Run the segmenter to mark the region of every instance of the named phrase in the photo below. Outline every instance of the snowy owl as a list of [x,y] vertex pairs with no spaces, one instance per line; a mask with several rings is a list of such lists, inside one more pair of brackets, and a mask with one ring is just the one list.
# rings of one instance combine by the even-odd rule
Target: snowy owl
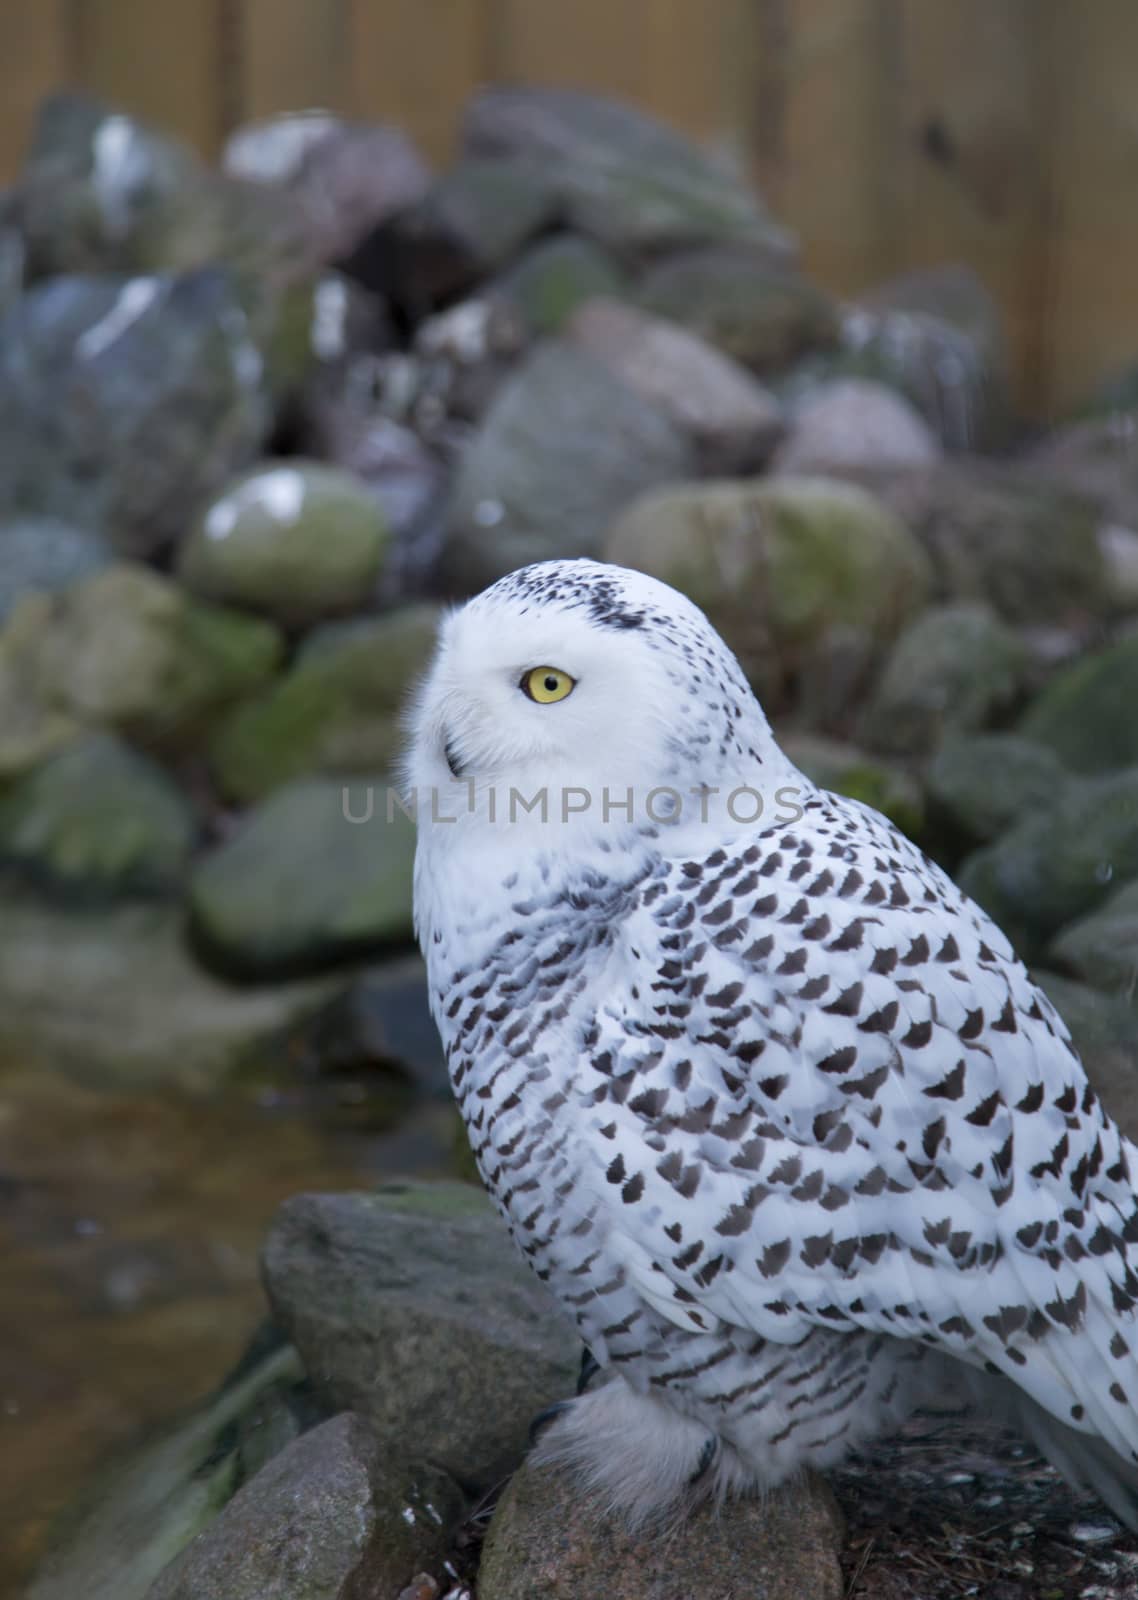
[[634,1523],[681,1510],[699,1495],[773,1486],[804,1466],[829,1466],[924,1403],[967,1400],[1016,1423],[1072,1480],[1088,1482],[1131,1523],[1138,1489],[1138,1281],[1128,1257],[1138,1235],[1132,1147],[1102,1109],[1059,1017],[992,922],[880,814],[817,788],[782,754],[737,662],[701,612],[677,591],[641,574],[583,559],[540,563],[510,574],[448,617],[415,707],[409,771],[419,812],[414,901],[434,1012],[480,1171],[525,1258],[574,1320],[604,1376],[548,1427],[541,1444]]

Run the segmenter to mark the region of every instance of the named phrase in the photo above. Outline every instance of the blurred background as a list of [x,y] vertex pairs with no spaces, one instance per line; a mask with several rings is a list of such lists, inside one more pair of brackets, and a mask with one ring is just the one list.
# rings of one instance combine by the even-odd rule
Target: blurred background
[[[396,1174],[474,1178],[428,1012],[410,921],[411,828],[385,807],[407,687],[428,662],[439,608],[531,558],[592,553],[652,572],[692,594],[733,645],[795,759],[815,780],[882,808],[995,914],[1070,1021],[1096,1085],[1132,1134],[1138,1129],[1138,236],[1138,9],[1123,0],[431,0],[0,0],[0,1527],[0,1595],[44,1557],[36,1600],[104,1593],[131,1600],[254,1468],[220,1385],[267,1315],[257,1255],[277,1206],[298,1190],[363,1188]],[[278,1444],[321,1415],[322,1400],[276,1353]],[[165,1453],[132,1477],[133,1450],[157,1431]]]
[[778,216],[800,235],[806,265],[833,290],[851,294],[906,268],[963,258],[981,273],[1005,314],[1020,395],[1037,415],[1077,399],[1128,354],[1138,332],[1129,198],[1136,160],[1132,76],[1138,21],[1128,1],[966,0],[954,5],[918,0],[625,0],[558,7],[549,0],[219,0],[165,12],[138,0],[6,0],[0,20],[0,182],[16,173],[39,97],[63,83],[81,84],[165,128],[211,158],[238,124],[307,105],[400,123],[434,162],[453,154],[462,104],[474,85],[489,81],[525,81],[583,87],[625,97],[738,158],[757,179]]

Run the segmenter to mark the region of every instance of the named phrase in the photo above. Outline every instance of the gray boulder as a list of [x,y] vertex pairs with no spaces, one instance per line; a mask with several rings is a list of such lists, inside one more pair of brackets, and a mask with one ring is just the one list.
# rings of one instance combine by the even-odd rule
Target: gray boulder
[[254,337],[233,277],[210,267],[180,276],[55,278],[26,292],[0,325],[0,516],[34,513],[94,531],[125,553],[148,554],[179,539],[193,510],[253,459],[266,440],[274,416],[265,353]]
[[198,861],[190,877],[188,895],[191,929],[202,948],[221,968],[243,975],[261,977],[317,968],[412,940],[411,899],[414,827],[397,805],[388,812],[388,785],[385,780],[347,785],[331,779],[309,778],[287,784],[243,818],[232,836]]
[[413,1441],[416,1452],[443,1465],[466,1486],[484,1487],[515,1466],[526,1448],[528,1423],[541,1408],[572,1392],[581,1346],[544,1289],[522,1264],[489,1201],[479,1190],[453,1183],[387,1185],[376,1193],[298,1196],[281,1208],[264,1249],[263,1271],[275,1314],[297,1344],[318,1393],[329,1405],[356,1410],[382,1441]]
[[695,446],[701,472],[729,474],[754,471],[768,459],[784,428],[783,410],[770,391],[743,368],[679,326],[648,315],[627,304],[608,299],[592,299],[573,315],[567,330],[570,340],[607,366],[614,376],[662,411]]
[[514,1476],[498,1504],[485,1540],[479,1575],[479,1600],[598,1600],[695,1600],[807,1600],[839,1600],[847,1592],[839,1561],[843,1531],[843,1519],[827,1486],[816,1474],[752,1499],[730,1500],[722,1507],[704,1506],[665,1538],[656,1533],[631,1535],[620,1519],[593,1503],[565,1473],[529,1463]]
[[804,398],[794,410],[789,432],[773,458],[772,470],[783,473],[840,477],[867,468],[884,470],[926,465],[940,458],[941,448],[934,434],[913,407],[896,392],[879,383],[851,378],[826,382]]
[[406,736],[400,720],[410,687],[427,666],[434,650],[440,613],[436,607],[425,604],[401,609],[379,618],[325,625],[308,636],[288,674],[236,707],[220,725],[210,747],[211,769],[225,796],[243,802],[258,800],[290,779],[316,773],[353,775],[391,770]]
[[375,591],[389,533],[380,505],[362,482],[345,472],[316,462],[290,460],[263,464],[229,485],[203,512],[180,549],[179,574],[186,587],[209,599],[262,611],[287,625],[300,626],[364,605]]
[[196,831],[192,809],[180,790],[159,766],[113,737],[95,734],[80,738],[11,787],[0,791],[0,863],[13,866],[58,890],[86,898],[119,898],[137,893],[169,891],[179,883],[185,869]]
[[1020,724],[1019,733],[1051,750],[1070,770],[1086,774],[1099,774],[1138,764],[1138,634],[1130,634],[1105,649],[1087,656],[1056,675],[1034,702]]
[[97,534],[50,517],[20,516],[0,520],[0,623],[8,615],[19,600],[30,591],[56,592],[100,570],[114,560],[114,554],[108,543]]
[[537,168],[553,182],[570,225],[621,253],[634,254],[717,240],[737,240],[781,254],[789,250],[789,236],[770,220],[760,201],[747,187],[675,129],[624,103],[569,89],[493,87],[480,90],[468,104],[462,130],[463,149],[468,155],[507,158]]
[[973,603],[933,607],[915,619],[898,639],[862,718],[861,735],[871,747],[900,754],[928,754],[950,734],[976,731],[1010,715],[1024,696],[1030,662],[1029,652],[1016,633],[987,608]]
[[894,473],[867,473],[866,480],[922,542],[933,561],[941,597],[989,604],[1008,621],[1026,624],[1086,623],[1112,609],[1112,586],[1099,539],[1096,512],[1085,499],[1060,493],[1019,466],[990,461],[964,460]]
[[744,366],[760,374],[779,372],[801,356],[835,346],[839,331],[838,310],[826,294],[790,266],[738,249],[699,249],[675,255],[648,269],[638,285],[637,301],[646,311],[680,324]]
[[1052,942],[1046,955],[1050,963],[1073,974],[1096,989],[1118,992],[1134,1004],[1138,995],[1138,884],[1138,880],[1123,885],[1089,916],[1067,926]]
[[551,342],[538,347],[501,391],[458,468],[450,512],[443,570],[451,590],[473,592],[519,565],[550,557],[598,554],[607,528],[618,511],[641,491],[661,482],[690,477],[696,468],[690,448],[667,417],[613,377],[598,360],[571,345]]
[[925,775],[930,802],[954,829],[975,842],[990,842],[1014,826],[1021,818],[1046,810],[1055,804],[1071,780],[1059,759],[1047,748],[1013,733],[978,733],[948,737],[930,762]]
[[419,1568],[442,1562],[450,1529],[461,1513],[462,1495],[442,1470],[425,1464],[403,1464],[381,1449],[359,1420],[344,1413],[297,1438],[241,1488],[217,1518],[164,1571],[148,1592],[148,1600],[354,1600],[361,1595],[393,1596]]
[[343,988],[343,979],[328,978],[253,987],[233,987],[204,972],[185,947],[183,911],[175,906],[134,904],[83,912],[58,908],[6,891],[0,927],[0,1066],[58,1070],[94,1087],[125,1091],[163,1084],[192,1093],[209,1092],[240,1074],[271,1071],[287,1060],[289,1043]]
[[346,259],[370,233],[397,213],[421,201],[432,180],[429,165],[404,130],[380,124],[352,124],[323,112],[302,112],[278,116],[237,129],[228,139],[222,162],[227,175],[249,185],[259,185],[278,190],[287,202],[308,265],[327,266]]
[[1138,877],[1138,767],[1111,776],[1069,784],[1046,809],[1027,815],[993,844],[968,858],[960,874],[961,886],[984,906],[1023,952],[1034,953],[1061,927],[1097,909],[1117,887]]
[[507,265],[530,239],[556,221],[560,208],[554,177],[539,166],[495,158],[472,157],[462,160],[435,180],[423,196],[388,220],[362,247],[362,274],[416,319],[433,306],[451,301]]

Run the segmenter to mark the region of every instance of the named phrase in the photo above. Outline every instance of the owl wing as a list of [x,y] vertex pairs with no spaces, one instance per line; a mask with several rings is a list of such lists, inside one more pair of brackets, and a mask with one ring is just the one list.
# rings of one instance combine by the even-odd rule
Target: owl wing
[[646,1300],[683,1328],[732,1324],[790,1344],[818,1325],[867,1329],[939,1346],[972,1365],[1002,1371],[1054,1416],[1097,1432],[1128,1459],[1138,1442],[1137,1281],[1127,1257],[1138,1231],[1128,1144],[1103,1112],[1060,1019],[993,924],[881,817],[852,803],[816,795],[798,824],[748,836],[700,857],[661,862],[619,930],[603,1000],[593,1014],[585,1051],[598,1191],[628,1274]]

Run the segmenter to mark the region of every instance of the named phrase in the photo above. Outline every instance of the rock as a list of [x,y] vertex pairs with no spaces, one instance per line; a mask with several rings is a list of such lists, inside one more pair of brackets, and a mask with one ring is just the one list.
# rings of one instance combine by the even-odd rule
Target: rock
[[1032,705],[1020,725],[1020,734],[1052,750],[1067,767],[1079,773],[1098,774],[1138,764],[1138,634],[1130,634],[1107,648],[1086,657],[1057,674]]
[[399,568],[407,547],[441,501],[445,474],[441,464],[413,430],[381,414],[370,388],[354,380],[365,376],[362,366],[348,374],[344,384],[310,390],[305,400],[306,443],[314,454],[341,468],[366,485],[392,535],[380,576],[380,591],[384,591]]
[[202,971],[185,948],[182,910],[174,906],[139,904],[94,911],[61,910],[5,891],[0,930],[0,1066],[57,1069],[97,1088],[132,1090],[157,1085],[199,1094],[243,1074],[280,1068],[291,1041],[343,988],[343,979],[327,978],[252,988],[231,986]]
[[704,249],[676,255],[651,268],[640,281],[636,301],[648,312],[678,323],[746,367],[761,374],[779,371],[803,354],[832,347],[837,341],[839,326],[836,308],[826,295],[789,266],[738,250]]
[[296,1351],[278,1341],[237,1371],[215,1396],[108,1472],[101,1475],[51,1539],[49,1552],[25,1600],[72,1600],[81,1593],[88,1600],[143,1600],[154,1580],[269,1457],[318,1419]]
[[407,409],[421,435],[440,444],[445,452],[453,453],[456,425],[479,423],[531,340],[520,308],[493,292],[461,302],[419,324],[413,343],[413,362],[418,371]]
[[940,597],[987,603],[1008,621],[1026,624],[1080,622],[1110,610],[1110,586],[1097,533],[1094,509],[1084,500],[1059,493],[1019,467],[972,459],[890,474],[871,474],[866,480],[920,540],[933,560]]
[[657,410],[612,377],[600,362],[569,344],[549,343],[537,347],[501,392],[459,466],[453,492],[444,565],[446,579],[453,592],[473,592],[516,567],[548,557],[598,554],[605,533],[617,512],[643,490],[661,482],[688,477],[695,471],[690,449],[671,423]]
[[1075,981],[1042,970],[1032,974],[1066,1021],[1092,1084],[1101,1096],[1108,1111],[1131,1141],[1138,1138],[1138,1010],[1123,996],[1106,994]]
[[960,885],[992,915],[1022,952],[1035,953],[1059,928],[1097,909],[1114,889],[1138,876],[1138,767],[1111,776],[1069,784],[1045,810],[1031,813],[989,847],[967,858],[959,876]]
[[910,837],[919,838],[924,818],[924,800],[920,785],[903,767],[886,761],[855,746],[816,735],[791,732],[780,737],[780,743],[787,756],[812,782],[825,789],[861,802],[884,814]]
[[110,564],[114,558],[111,548],[102,538],[86,529],[73,526],[50,517],[26,516],[0,520],[0,623],[9,614],[17,601],[30,591],[56,592]]
[[1111,609],[1123,615],[1133,613],[1138,607],[1138,533],[1131,528],[1109,523],[1099,526],[1098,539],[1106,570],[1107,598]]
[[775,454],[771,470],[782,473],[841,477],[852,469],[891,469],[924,465],[939,459],[942,452],[934,434],[911,405],[886,386],[863,379],[841,379],[821,385],[804,399],[795,411],[789,433]]
[[240,181],[265,184],[284,184],[295,178],[310,150],[332,137],[345,126],[343,120],[332,113],[317,109],[280,114],[238,126],[227,138],[221,154],[221,168],[227,175]]
[[1083,418],[1053,430],[1028,452],[1024,460],[1037,475],[1065,490],[1093,499],[1102,517],[1133,530],[1138,524],[1138,409],[1129,409]]
[[1134,1005],[1138,988],[1138,879],[1124,885],[1089,916],[1067,926],[1052,942],[1046,955],[1050,963],[1073,974],[1096,989],[1119,992]]
[[6,203],[10,196],[0,191],[0,320],[4,317],[22,295],[25,286],[26,250],[21,233],[11,222],[8,215],[9,207]]
[[498,1504],[484,1543],[479,1576],[479,1600],[598,1600],[679,1600],[679,1596],[723,1600],[840,1600],[846,1591],[839,1562],[844,1522],[828,1488],[816,1474],[753,1499],[730,1500],[721,1508],[704,1506],[667,1537],[654,1533],[631,1536],[621,1521],[592,1503],[563,1471],[528,1463],[514,1476]]
[[411,940],[411,886],[414,827],[397,805],[387,816],[388,785],[383,780],[350,786],[331,779],[308,778],[286,785],[244,818],[233,835],[198,862],[189,881],[189,907],[192,932],[213,960],[230,972],[260,977],[316,968]]
[[515,1466],[526,1446],[528,1424],[538,1410],[573,1391],[581,1346],[542,1285],[526,1270],[485,1194],[464,1184],[406,1184],[369,1193],[297,1196],[284,1204],[270,1232],[262,1260],[266,1284],[275,1313],[297,1343],[318,1393],[332,1405],[354,1409],[384,1442],[414,1440],[417,1453],[442,1465],[466,1486],[484,1487]]
[[444,1559],[449,1529],[461,1513],[462,1496],[443,1471],[425,1464],[408,1466],[387,1460],[360,1421],[347,1413],[320,1425],[291,1443],[236,1494],[216,1520],[175,1559],[149,1590],[148,1600],[351,1600],[358,1595],[391,1596],[418,1567]]
[[1046,809],[1057,801],[1071,780],[1057,757],[1041,745],[1012,733],[978,733],[949,737],[936,753],[925,774],[930,802],[955,829],[974,842],[990,842],[1015,825],[1022,818]]
[[538,166],[500,159],[467,158],[435,180],[419,202],[404,209],[364,242],[356,259],[348,264],[362,279],[391,298],[411,320],[419,321],[431,308],[453,300],[505,266],[528,241],[555,221],[559,202],[553,178]]
[[[295,1053],[310,1064],[314,1073],[326,1077],[380,1067],[426,1096],[453,1104],[451,1086],[438,1032],[430,1013],[429,992],[425,966],[418,954],[388,959],[355,975],[346,989],[315,1017]],[[479,1182],[475,1172],[469,1181]]]
[[11,865],[59,890],[85,897],[114,898],[175,888],[184,871],[196,831],[191,807],[163,769],[111,736],[95,734],[80,738],[18,782],[0,792],[0,863]]
[[533,246],[514,267],[494,284],[494,291],[514,307],[530,334],[545,335],[561,332],[578,308],[594,298],[620,296],[625,281],[613,260],[589,240],[563,233]]
[[648,572],[681,589],[703,608],[737,654],[768,709],[776,714],[788,701],[795,680],[839,629],[864,641],[867,655],[890,641],[925,599],[929,578],[927,559],[909,533],[877,500],[860,488],[825,480],[782,478],[682,485],[642,496],[618,519],[605,546],[605,559]]
[[567,331],[572,342],[603,363],[615,377],[661,411],[693,443],[702,472],[728,474],[754,471],[767,460],[784,427],[782,409],[772,394],[747,371],[678,325],[649,316],[618,301],[596,298],[581,306],[571,319]]
[[23,599],[0,628],[0,784],[30,771],[76,736],[78,726],[74,718],[56,703],[50,682],[46,681],[40,653],[45,630],[51,626],[54,610],[51,600],[44,594],[30,594]]
[[219,786],[227,797],[244,803],[261,798],[282,783],[305,774],[357,774],[390,770],[406,736],[399,720],[411,685],[431,660],[441,613],[431,605],[408,607],[382,617],[328,625],[309,636],[291,670],[262,693],[239,704],[221,724],[211,744],[211,768]]
[[29,290],[0,325],[0,517],[32,513],[93,531],[127,554],[151,554],[179,539],[193,510],[256,456],[271,428],[273,379],[264,350],[255,342],[233,278],[223,271],[208,269],[178,277],[58,278]]
[[508,158],[538,169],[555,187],[570,225],[620,253],[636,255],[710,241],[737,240],[784,255],[791,246],[789,236],[772,222],[754,193],[678,131],[621,102],[569,89],[495,86],[478,91],[467,106],[461,140],[467,156]]
[[1029,652],[1016,633],[987,608],[973,603],[933,607],[912,621],[896,643],[862,718],[862,736],[871,747],[900,754],[928,754],[950,734],[977,731],[1009,715],[1023,698],[1030,664]]
[[279,187],[287,198],[303,236],[308,264],[326,266],[348,259],[367,237],[394,215],[420,202],[431,184],[430,167],[407,134],[395,126],[348,123],[326,113],[303,112],[278,116],[238,129],[228,140],[222,162],[229,175],[250,183]]
[[282,638],[270,624],[195,602],[169,580],[145,568],[122,564],[107,569],[57,598],[38,645],[37,670],[44,694],[77,721],[112,728],[149,745],[174,748],[195,742],[212,719],[234,701],[256,690],[273,672],[282,654]]
[[842,352],[836,364],[844,373],[876,379],[905,395],[948,449],[965,452],[1001,448],[1010,430],[1010,402],[1007,354],[999,306],[971,268],[952,265],[915,271],[880,286],[848,311],[843,321]]
[[262,465],[228,487],[203,513],[180,550],[179,576],[192,590],[208,598],[265,612],[284,624],[299,626],[364,605],[375,589],[390,531],[376,500],[362,483],[343,471],[314,462],[291,460]]

